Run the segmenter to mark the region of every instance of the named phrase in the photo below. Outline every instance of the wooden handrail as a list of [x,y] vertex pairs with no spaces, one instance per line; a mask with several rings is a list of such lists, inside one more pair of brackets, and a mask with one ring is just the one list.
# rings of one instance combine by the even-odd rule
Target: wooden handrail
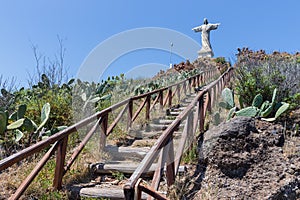
[[[139,115],[140,111],[133,116],[132,109],[133,111],[133,101],[145,98],[142,108],[146,103],[146,114],[145,119],[150,120],[150,112],[157,102],[159,102],[161,109],[167,101],[170,107],[172,103],[172,88],[175,87],[178,92],[178,98],[180,98],[179,94],[180,86],[186,89],[186,83],[188,83],[188,90],[191,91],[191,84],[195,84],[196,80],[199,87],[200,81],[200,77],[206,76],[208,80],[211,79],[213,74],[217,73],[217,69],[211,69],[181,81],[165,87],[143,94],[128,98],[96,113],[88,117],[53,135],[48,138],[18,152],[0,161],[0,171],[4,170],[18,162],[53,145],[50,152],[46,153],[41,161],[27,178],[21,185],[14,196],[17,198],[24,192],[31,182],[36,176],[53,153],[57,150],[55,177],[53,184],[54,188],[59,189],[61,188],[62,178],[66,172],[71,166],[84,147],[96,130],[99,125],[103,133],[100,138],[100,146],[104,144],[103,138],[110,134],[124,113],[128,110],[128,127],[130,127],[135,118]],[[88,132],[83,140],[76,149],[68,163],[65,165],[65,161],[68,137],[71,134],[75,132],[80,128],[85,127],[93,122],[95,123],[92,129]],[[113,111],[123,106],[125,106],[112,124],[108,127],[108,115]],[[164,134],[164,139],[158,142],[156,146],[158,148],[163,148],[172,138],[171,134]],[[179,126],[180,122],[175,120],[167,130],[174,130]],[[174,168],[175,164],[171,163],[168,171],[171,173],[177,172]],[[151,106],[151,97],[154,93],[158,96],[155,100]],[[163,92],[167,92],[165,103],[163,97]],[[155,158],[155,153],[149,157]]]
[[[174,180],[177,173],[177,169],[182,155],[186,139],[190,134],[195,134],[198,122],[198,120],[200,124],[199,126],[202,133],[204,130],[204,123],[205,117],[207,110],[211,110],[211,101],[210,90],[215,87],[221,83],[223,83],[221,87],[219,92],[221,91],[222,86],[224,87],[224,82],[229,81],[231,72],[233,68],[229,68],[226,72],[219,77],[219,78],[208,85],[201,91],[200,91],[192,101],[176,118],[163,132],[159,138],[146,155],[140,164],[131,176],[128,182],[123,186],[125,197],[128,200],[133,199],[135,192],[136,185],[142,174],[150,168],[154,161],[157,157],[160,151],[162,151],[159,160],[160,164],[158,164],[158,168],[155,173],[153,178],[152,187],[157,190],[158,186],[157,181],[161,180],[160,179],[161,173],[161,169],[164,165],[165,161],[167,165],[167,181],[168,185],[173,183]],[[189,118],[187,121],[186,126],[192,126],[194,120],[193,130],[191,131],[188,127],[184,127],[183,139],[182,140],[179,149],[179,155],[176,157],[175,166],[173,161],[163,157],[168,154],[174,155],[174,151],[172,147],[173,141],[173,133],[179,126],[182,121],[187,117]],[[197,104],[197,109],[195,119],[191,118],[191,111]],[[153,193],[145,190],[147,194],[151,195]],[[214,74],[210,74],[209,77],[211,78]],[[199,85],[199,78],[197,81]],[[163,153],[167,151],[170,153]],[[165,146],[169,143],[168,147]]]

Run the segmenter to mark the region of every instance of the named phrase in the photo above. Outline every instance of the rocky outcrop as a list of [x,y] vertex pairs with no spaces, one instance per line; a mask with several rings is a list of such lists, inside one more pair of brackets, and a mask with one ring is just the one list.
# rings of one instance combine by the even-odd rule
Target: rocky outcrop
[[235,117],[228,122],[220,125],[206,132],[203,140],[200,163],[203,167],[203,178],[201,182],[201,189],[193,199],[205,198],[212,199],[295,199],[300,198],[300,181],[299,177],[300,171],[300,161],[298,154],[286,156],[283,148],[285,144],[284,130],[282,126],[256,120],[252,118],[242,117]]

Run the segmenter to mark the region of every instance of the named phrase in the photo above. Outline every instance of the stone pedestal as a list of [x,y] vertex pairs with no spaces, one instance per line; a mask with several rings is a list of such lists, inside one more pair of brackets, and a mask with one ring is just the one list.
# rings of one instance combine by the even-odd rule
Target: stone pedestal
[[200,58],[207,57],[212,58],[214,55],[212,51],[204,51],[200,50],[199,52],[198,50],[198,58]]

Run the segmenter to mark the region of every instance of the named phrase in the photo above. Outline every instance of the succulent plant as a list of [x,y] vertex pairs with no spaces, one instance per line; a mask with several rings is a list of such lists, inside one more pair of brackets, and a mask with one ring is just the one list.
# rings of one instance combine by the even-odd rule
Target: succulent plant
[[232,91],[228,88],[224,88],[222,92],[222,96],[223,102],[222,100],[219,104],[219,106],[228,110],[232,109],[235,105],[234,100],[234,96],[233,91]]
[[237,110],[237,107],[234,107],[230,109],[227,117],[227,120],[232,119],[230,118],[234,117],[235,114]]
[[263,96],[261,94],[257,94],[254,98],[252,104],[252,106],[257,107],[257,108],[261,106],[263,102]]
[[221,121],[220,117],[220,113],[218,112],[216,112],[213,116],[213,124],[215,125],[219,125]]
[[2,111],[0,111],[0,135],[2,135],[5,131],[7,126],[8,120],[7,113],[6,113]]
[[2,137],[2,141],[3,141],[7,142],[8,138],[5,138],[5,134],[3,133],[7,132],[12,134],[15,142],[19,142],[23,137],[24,135],[24,131],[31,134],[36,134],[44,127],[48,120],[50,115],[50,104],[46,103],[43,107],[41,114],[41,123],[38,127],[30,118],[25,117],[26,109],[26,105],[20,105],[17,110],[17,111],[13,112],[9,117],[7,110],[6,112],[0,111],[0,140]]
[[275,114],[275,117],[271,118],[262,118],[262,120],[269,121],[274,121],[282,114],[287,110],[288,110],[289,106],[289,104],[284,102],[281,102],[282,105],[278,108]]
[[15,121],[23,118],[27,109],[27,106],[24,104],[23,104],[19,106],[17,111],[13,112],[9,117],[9,120],[11,120]]
[[[289,108],[289,104],[284,102],[277,103],[276,100],[277,90],[276,88],[274,89],[271,102],[267,101],[263,102],[263,97],[261,94],[257,94],[254,98],[252,102],[252,106],[244,108],[240,110],[236,107],[234,107],[233,94],[233,93],[230,89],[226,88],[222,91],[222,99],[224,100],[219,103],[220,107],[227,109],[231,109],[230,110],[228,114],[227,120],[235,116],[261,117],[262,120],[269,121],[274,121]],[[274,117],[269,118],[265,118],[271,115],[273,113],[275,113]],[[242,105],[241,101],[239,105]]]
[[235,116],[244,116],[253,117],[257,116],[258,110],[258,108],[254,106],[250,106],[252,107],[247,107],[240,110],[236,112],[235,111]]
[[25,119],[26,118],[21,118],[23,119],[20,119],[10,124],[5,128],[8,130],[12,130],[20,128],[23,124]]
[[47,103],[43,106],[41,113],[41,123],[38,127],[35,132],[37,133],[43,126],[44,128],[44,126],[48,120],[50,115],[50,105],[51,104]]

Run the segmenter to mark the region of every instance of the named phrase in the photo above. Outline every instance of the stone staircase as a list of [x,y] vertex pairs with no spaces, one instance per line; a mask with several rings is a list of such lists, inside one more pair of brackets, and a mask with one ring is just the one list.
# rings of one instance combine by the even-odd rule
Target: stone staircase
[[[71,191],[73,199],[79,199],[83,197],[102,199],[124,199],[123,188],[127,178],[134,172],[145,156],[161,134],[186,107],[192,101],[196,94],[190,94],[177,105],[164,111],[165,115],[162,117],[152,119],[148,125],[142,129],[133,129],[128,132],[128,136],[132,138],[131,144],[126,146],[117,146],[108,143],[104,149],[105,153],[108,154],[109,160],[104,159],[98,162],[89,165],[89,170],[93,178],[90,182],[71,185],[69,189]],[[142,175],[144,179],[150,182],[157,167],[157,159],[149,170]],[[183,130],[183,125],[185,122],[184,120],[173,135],[174,137],[174,149],[176,149]],[[179,166],[179,173],[182,173],[186,171],[186,166]],[[147,199],[147,195],[143,194],[142,199]],[[167,184],[162,181],[161,185]],[[166,194],[165,190],[160,192]]]

